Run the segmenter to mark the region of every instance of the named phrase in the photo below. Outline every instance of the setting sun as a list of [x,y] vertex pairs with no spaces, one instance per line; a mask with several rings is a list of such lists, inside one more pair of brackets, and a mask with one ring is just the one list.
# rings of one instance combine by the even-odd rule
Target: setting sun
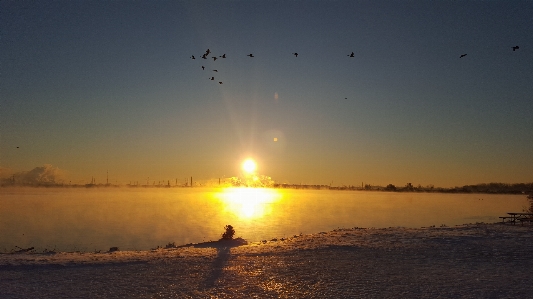
[[243,170],[248,173],[253,173],[255,170],[256,169],[256,165],[255,161],[251,159],[248,159],[243,162],[242,167]]

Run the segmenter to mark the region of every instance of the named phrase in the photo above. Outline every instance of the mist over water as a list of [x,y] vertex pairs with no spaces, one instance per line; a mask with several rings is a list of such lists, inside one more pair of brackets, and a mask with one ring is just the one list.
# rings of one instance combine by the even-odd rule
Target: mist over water
[[509,211],[520,212],[528,204],[524,195],[405,193],[348,191],[274,189],[270,188],[97,188],[0,188],[0,252],[7,252],[21,248],[35,247],[36,250],[83,251],[107,250],[115,245],[122,250],[145,250],[173,242],[178,245],[219,239],[225,225],[230,224],[236,229],[236,236],[255,241],[330,230],[342,227],[384,227],[397,226],[412,227],[452,225],[480,222],[496,222]]

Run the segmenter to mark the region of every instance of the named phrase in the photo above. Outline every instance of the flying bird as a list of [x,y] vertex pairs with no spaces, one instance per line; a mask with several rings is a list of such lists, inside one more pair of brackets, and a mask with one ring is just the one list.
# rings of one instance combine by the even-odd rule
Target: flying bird
[[212,52],[210,50],[209,47],[206,51],[205,55],[207,56],[208,55]]
[[204,66],[201,67],[203,71],[205,68]]
[[217,58],[218,57],[214,56],[212,57],[215,62],[217,59]]
[[253,57],[254,57],[253,54],[250,54],[246,56]]
[[459,56],[461,57],[459,58],[462,58],[466,56],[467,56],[467,54],[463,54]]
[[214,72],[218,72],[218,70],[213,70]]
[[203,59],[207,59],[207,55],[205,54],[203,54],[201,58]]
[[226,54],[221,55],[223,56],[219,56],[219,57],[224,58],[226,58]]
[[219,84],[223,84],[223,82],[218,82]]
[[297,54],[296,52],[291,54],[295,55],[295,57],[298,57],[298,52]]
[[210,80],[214,80],[214,77],[211,77]]
[[348,56],[353,58],[354,56],[354,52],[350,52],[352,53],[346,56]]
[[519,49],[519,46],[514,46],[512,47],[513,51],[515,51]]
[[194,55],[193,56],[192,54],[191,59],[196,59]]

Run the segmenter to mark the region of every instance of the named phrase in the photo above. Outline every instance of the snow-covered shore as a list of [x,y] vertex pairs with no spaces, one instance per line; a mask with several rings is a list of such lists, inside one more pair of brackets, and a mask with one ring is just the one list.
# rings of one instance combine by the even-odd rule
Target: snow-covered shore
[[119,251],[104,253],[32,253],[0,254],[0,298],[278,298],[508,298],[515,297],[530,298],[533,293],[533,226],[490,224],[477,224],[452,227],[367,229],[355,228],[248,243],[242,246],[228,246],[214,243],[148,251]]

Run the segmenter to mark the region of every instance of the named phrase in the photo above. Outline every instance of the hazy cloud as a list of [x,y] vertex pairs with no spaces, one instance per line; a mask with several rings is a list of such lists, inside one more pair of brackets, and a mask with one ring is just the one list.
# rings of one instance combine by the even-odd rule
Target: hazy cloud
[[5,168],[0,169],[0,174],[4,182],[7,180],[13,182],[18,185],[24,184],[25,185],[54,184],[63,183],[65,176],[65,171],[62,170],[49,164],[46,164],[41,167],[36,167],[29,171],[25,171],[14,173],[9,169]]

